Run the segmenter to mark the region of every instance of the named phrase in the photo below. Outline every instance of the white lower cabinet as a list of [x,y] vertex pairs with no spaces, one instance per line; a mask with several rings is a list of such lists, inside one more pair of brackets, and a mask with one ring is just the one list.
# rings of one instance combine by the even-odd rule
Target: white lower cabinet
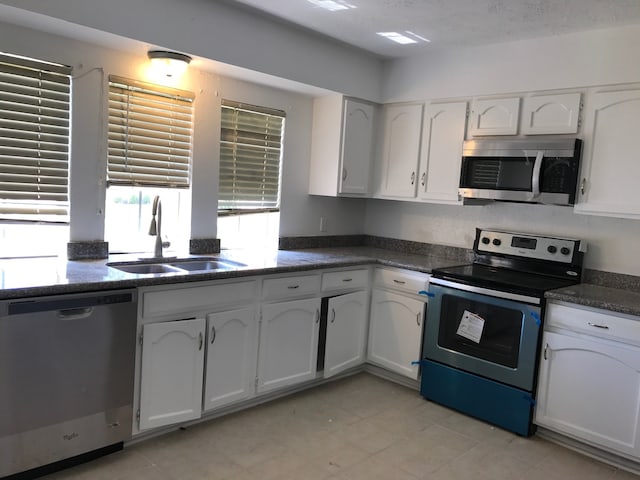
[[145,324],[143,328],[142,347],[142,355],[139,420],[139,429],[143,430],[199,418],[201,414],[203,369],[205,348],[205,320],[201,318]]
[[258,340],[258,324],[255,309],[251,307],[226,312],[214,313],[207,315],[207,349],[204,388],[203,410],[208,411],[238,401],[250,398],[255,395],[255,386]]
[[310,298],[262,305],[257,390],[261,393],[316,378],[317,356],[321,300],[317,298]]
[[359,291],[353,293],[345,294],[331,298],[328,303],[326,343],[324,370],[324,377],[327,378],[363,363],[365,357],[368,301],[369,296],[367,291]]
[[412,365],[413,361],[419,360],[421,343],[422,324],[424,319],[425,303],[398,293],[375,289],[372,293],[370,320],[368,360],[392,371],[413,379],[418,379],[418,365]]
[[[554,331],[545,331],[543,337],[535,420],[536,424],[615,453],[636,459],[640,458],[640,347],[612,341],[573,331],[554,329]],[[607,319],[619,320],[619,318],[598,314],[601,318],[594,322],[591,318],[584,322],[585,326],[606,331]],[[571,309],[578,319],[581,315],[581,309]],[[609,328],[615,332],[616,324]]]

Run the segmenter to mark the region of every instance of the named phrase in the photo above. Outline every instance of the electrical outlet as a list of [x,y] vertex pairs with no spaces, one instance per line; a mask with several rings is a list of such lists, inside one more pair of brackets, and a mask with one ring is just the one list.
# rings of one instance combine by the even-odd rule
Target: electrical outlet
[[320,223],[319,228],[320,232],[325,232],[327,231],[327,227],[328,221],[326,217],[322,216],[320,218]]

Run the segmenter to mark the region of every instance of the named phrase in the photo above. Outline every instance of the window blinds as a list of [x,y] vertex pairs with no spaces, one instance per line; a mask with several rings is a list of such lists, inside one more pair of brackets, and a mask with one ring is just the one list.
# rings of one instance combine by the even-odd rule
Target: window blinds
[[113,185],[146,186],[188,188],[190,184],[190,162],[192,137],[193,93],[140,82],[111,75],[109,81],[108,172],[108,184]]
[[253,211],[279,208],[279,192],[281,153],[285,112],[277,110],[222,100],[219,194],[218,210],[235,211]]
[[69,146],[71,67],[0,53],[0,218],[17,220],[68,221]]

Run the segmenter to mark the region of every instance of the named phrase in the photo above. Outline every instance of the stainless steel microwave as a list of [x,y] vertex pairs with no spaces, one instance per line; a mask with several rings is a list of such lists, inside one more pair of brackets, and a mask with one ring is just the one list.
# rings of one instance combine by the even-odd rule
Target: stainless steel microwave
[[581,140],[574,138],[559,138],[538,137],[521,139],[481,139],[464,142],[459,191],[459,195],[469,204],[469,200],[496,200],[559,205],[573,205],[575,200],[581,154]]

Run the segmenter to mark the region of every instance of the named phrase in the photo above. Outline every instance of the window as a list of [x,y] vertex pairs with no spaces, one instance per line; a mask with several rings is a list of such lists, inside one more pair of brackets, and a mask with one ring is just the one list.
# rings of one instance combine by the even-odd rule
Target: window
[[68,222],[69,148],[71,67],[0,53],[0,220],[24,220],[52,222]]
[[179,242],[186,241],[189,229],[189,220],[187,194],[190,182],[193,104],[194,97],[193,93],[114,76],[109,76],[109,104],[108,155],[105,236],[110,245],[111,252],[152,251],[154,239],[148,235],[153,197],[160,194],[162,203],[162,234],[171,240],[173,248]]
[[279,210],[279,193],[282,141],[285,112],[223,100],[222,106],[219,197],[218,210],[223,213],[254,213],[261,210]]
[[221,248],[250,248],[261,247],[270,248],[277,247],[279,224],[281,154],[282,150],[285,113],[283,111],[223,100],[222,105],[219,194],[218,207],[218,236],[221,240]]

